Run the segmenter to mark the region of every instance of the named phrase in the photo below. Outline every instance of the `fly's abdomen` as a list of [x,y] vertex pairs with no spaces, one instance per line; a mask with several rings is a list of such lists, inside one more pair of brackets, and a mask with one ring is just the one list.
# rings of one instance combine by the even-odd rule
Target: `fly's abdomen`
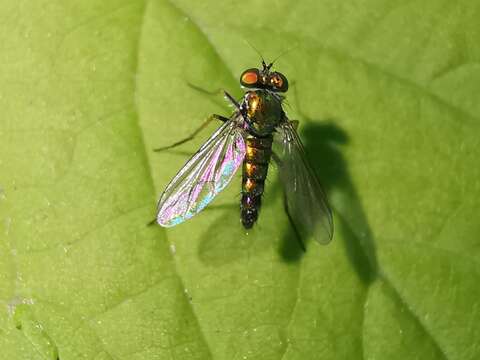
[[241,212],[241,219],[243,226],[247,229],[251,228],[258,218],[258,213],[261,206],[261,197],[264,191],[264,185],[268,170],[268,167],[271,155],[272,137],[258,138],[250,135],[246,140],[246,153],[243,164]]

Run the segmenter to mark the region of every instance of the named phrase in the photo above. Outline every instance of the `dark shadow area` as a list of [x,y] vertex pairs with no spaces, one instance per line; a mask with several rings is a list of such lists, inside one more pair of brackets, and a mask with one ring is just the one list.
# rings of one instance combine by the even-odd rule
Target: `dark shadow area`
[[[333,192],[337,193],[335,207],[332,207],[335,219],[334,242],[340,233],[344,241],[347,255],[354,268],[363,282],[370,283],[377,275],[377,261],[373,236],[360,199],[350,176],[347,164],[342,154],[342,146],[348,145],[349,138],[346,132],[332,121],[317,122],[311,121],[303,125],[300,129],[307,156],[329,198]],[[282,242],[280,252],[286,261],[295,261],[302,257],[303,252],[298,245],[298,239],[291,228],[285,235]]]

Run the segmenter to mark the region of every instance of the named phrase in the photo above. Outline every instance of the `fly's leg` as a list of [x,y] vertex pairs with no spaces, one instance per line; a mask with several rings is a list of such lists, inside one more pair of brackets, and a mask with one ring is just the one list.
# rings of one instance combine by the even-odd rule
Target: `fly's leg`
[[193,140],[197,134],[203,130],[211,121],[215,120],[219,120],[223,122],[225,122],[229,120],[229,118],[216,114],[212,114],[214,115],[209,116],[198,128],[187,137],[181,140],[170,145],[154,149],[155,150],[152,150],[157,152],[167,150],[178,146],[189,141]]
[[190,83],[187,83],[189,87],[190,87],[195,90],[203,93],[209,95],[214,95],[221,94],[223,91],[223,94],[226,100],[232,104],[237,110],[240,110],[240,104],[236,101],[234,97],[227,92],[227,91],[220,89],[214,91],[210,91]]
[[240,105],[228,92],[224,91],[224,96],[236,109],[240,111],[241,110],[241,106]]
[[[187,137],[173,144],[164,147],[153,149],[157,152],[167,150],[178,146],[189,141],[193,140],[197,134],[203,130],[212,120],[219,120],[223,122],[230,120],[229,118],[216,114],[214,114],[209,117],[191,134]],[[224,96],[237,110],[241,110],[241,106],[228,92],[224,91]],[[201,89],[202,92],[207,90]],[[190,84],[190,86],[194,86]]]
[[198,86],[191,83],[187,82],[187,85],[191,88],[197,91],[204,93],[204,94],[214,96],[212,95],[217,95],[221,94],[223,90],[222,89],[218,89],[213,91],[208,90]]

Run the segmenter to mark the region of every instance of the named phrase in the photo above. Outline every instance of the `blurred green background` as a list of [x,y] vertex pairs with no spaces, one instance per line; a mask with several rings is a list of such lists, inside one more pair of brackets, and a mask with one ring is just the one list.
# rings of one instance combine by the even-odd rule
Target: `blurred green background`
[[[409,2],[380,0],[264,1],[128,1],[2,0],[0,6],[0,359],[236,359],[480,359],[480,200],[480,4],[479,0]],[[154,217],[156,200],[170,178],[218,125],[206,129],[195,141],[170,152],[154,153],[150,149],[180,140],[212,113],[230,114],[223,97],[194,90],[188,83],[213,92],[221,88],[241,97],[238,77],[244,69],[259,65],[259,57],[245,41],[249,40],[269,61],[287,49],[295,47],[275,64],[293,82],[286,107],[289,116],[300,120],[300,132],[309,157],[326,188],[333,207],[336,231],[331,245],[321,246],[306,238],[307,252],[301,252],[282,208],[280,187],[272,168],[258,225],[247,236],[239,224],[239,178],[207,210],[182,226],[167,230],[145,224]]]

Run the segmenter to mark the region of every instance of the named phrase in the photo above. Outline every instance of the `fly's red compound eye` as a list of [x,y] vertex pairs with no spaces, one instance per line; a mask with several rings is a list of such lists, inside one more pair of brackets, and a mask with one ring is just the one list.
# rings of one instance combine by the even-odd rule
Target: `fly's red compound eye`
[[283,84],[283,79],[282,81],[281,77],[276,74],[273,76],[272,76],[270,80],[272,85],[277,88],[281,88]]
[[288,81],[284,75],[280,73],[276,72],[272,73],[269,79],[270,86],[275,90],[282,92],[284,92],[288,90]]
[[254,84],[258,81],[258,77],[256,73],[254,72],[248,72],[244,74],[242,78],[242,82],[248,85],[252,85]]
[[241,85],[247,87],[252,87],[256,86],[259,80],[259,70],[254,68],[246,70],[242,74],[240,80]]

